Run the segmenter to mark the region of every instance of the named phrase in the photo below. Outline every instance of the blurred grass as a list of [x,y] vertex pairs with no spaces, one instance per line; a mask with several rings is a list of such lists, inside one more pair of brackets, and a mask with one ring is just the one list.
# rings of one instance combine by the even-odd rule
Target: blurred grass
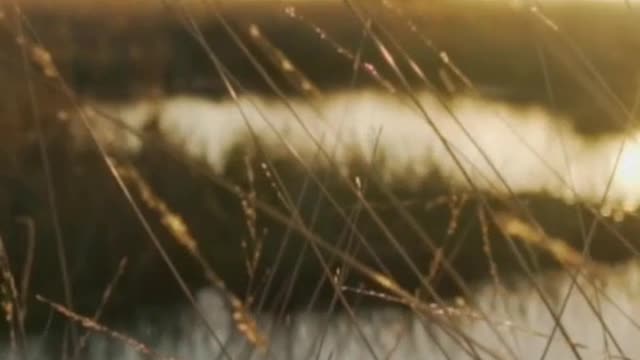
[[[105,310],[106,319],[126,318],[139,306],[161,306],[182,301],[180,290],[151,245],[95,149],[75,149],[68,138],[66,118],[60,114],[72,106],[56,86],[36,72],[27,76],[21,52],[13,36],[3,30],[0,34],[0,79],[0,226],[16,275],[27,257],[24,226],[15,221],[17,216],[29,216],[37,226],[37,245],[31,292],[53,299],[62,299],[47,194],[34,124],[37,116],[44,121],[43,136],[53,168],[53,178],[77,311],[91,314],[124,257],[130,264]],[[584,75],[584,67],[553,33],[512,8],[484,5],[478,7],[440,2],[425,8],[415,18],[422,31],[477,84],[484,95],[523,104],[538,103],[566,112],[579,130],[592,134],[620,130],[624,112]],[[72,7],[45,7],[26,7],[31,30],[51,53],[62,74],[79,97],[125,100],[178,93],[197,93],[218,99],[226,94],[210,60],[172,13],[122,13],[118,16]],[[421,270],[435,272],[431,285],[449,297],[462,293],[451,278],[431,267],[435,258],[448,257],[467,283],[489,279],[492,261],[502,275],[513,276],[521,271],[495,224],[488,225],[493,258],[484,257],[484,226],[477,214],[480,202],[472,196],[455,211],[449,206],[457,195],[436,175],[411,188],[401,183],[391,185],[392,192],[435,239],[443,253],[428,251],[391,205],[364,162],[355,155],[350,170],[368,184],[366,196]],[[240,240],[252,237],[240,199],[212,182],[204,166],[159,139],[150,138],[132,162],[167,206],[182,216],[201,246],[204,255],[235,294],[244,295],[253,281],[244,267],[246,259]],[[556,22],[580,45],[624,105],[630,107],[638,84],[639,24],[625,8],[595,4],[588,6],[557,5],[549,10]],[[256,194],[260,200],[288,213],[262,164],[271,160],[283,187],[299,202],[300,217],[321,237],[334,244],[352,235],[347,222],[326,202],[317,183],[304,188],[305,170],[288,157],[266,159],[262,153],[247,159],[245,142],[234,148],[224,180]],[[225,13],[243,32],[253,22],[324,92],[349,86],[351,64],[315,35],[309,26],[287,16],[281,7],[244,5],[227,9]],[[304,238],[258,211],[255,227],[263,234],[262,262],[256,274],[271,271],[283,239],[292,238],[277,271],[274,289],[288,286],[289,269],[304,264],[292,290],[291,307],[305,306],[323,275],[321,265],[304,246]],[[584,226],[575,215],[581,213],[586,224],[598,217],[587,204],[571,205],[538,194],[520,195],[548,235],[564,239],[576,250],[584,247]],[[230,69],[249,90],[273,96],[245,56],[204,9],[198,18],[199,26]],[[297,12],[345,44],[356,44],[362,31],[347,10],[334,4],[296,3]],[[640,229],[636,217],[627,217],[620,223],[609,222],[597,231],[588,257],[600,262],[619,262],[635,255],[618,238],[632,238]],[[386,264],[395,280],[409,290],[419,288],[420,280],[401,262],[372,217],[359,213],[354,226]],[[438,72],[444,68],[438,54],[428,50],[418,37],[377,9],[381,26],[397,35],[440,92],[447,93]],[[200,268],[162,225],[152,209],[143,210],[192,289],[207,285]],[[357,209],[358,197],[335,176],[334,169],[317,168],[315,174],[345,212]],[[559,268],[559,264],[548,252],[519,245],[519,250],[529,255],[529,262],[541,268]],[[535,45],[537,41],[549,53],[549,75],[555,92],[550,102]],[[391,73],[370,43],[362,54],[388,78]],[[50,312],[43,304],[31,303],[29,320],[38,327]],[[491,199],[492,206],[520,216],[501,199]],[[267,308],[282,306],[278,292],[271,290]],[[354,272],[347,283],[355,287],[369,280]],[[332,288],[324,283],[320,299],[331,300]],[[374,259],[361,252],[356,256],[364,263],[376,267]],[[356,86],[372,86],[374,81],[361,75]],[[426,205],[443,196],[447,200],[437,207]],[[30,85],[35,91],[37,111],[31,103]],[[257,56],[274,74],[278,74],[256,50]],[[351,293],[349,299],[376,302]],[[257,177],[250,185],[247,166]],[[287,89],[286,79],[276,76],[277,82]],[[292,97],[296,89],[287,88]]]

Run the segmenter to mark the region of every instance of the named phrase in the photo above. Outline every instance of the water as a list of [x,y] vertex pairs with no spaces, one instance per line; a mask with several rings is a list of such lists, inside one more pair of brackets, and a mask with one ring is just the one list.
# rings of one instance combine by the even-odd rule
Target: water
[[[223,297],[215,291],[207,290],[199,294],[199,305],[206,310],[207,320],[219,342],[194,314],[186,312],[171,316],[158,313],[129,330],[137,341],[145,340],[145,349],[152,349],[156,358],[200,359],[221,358],[265,359],[348,358],[429,359],[506,358],[537,359],[542,357],[596,359],[606,357],[632,359],[639,355],[636,342],[638,327],[634,319],[638,316],[637,297],[637,263],[608,270],[604,277],[594,276],[603,282],[594,287],[592,279],[582,278],[576,283],[565,275],[555,274],[539,279],[553,310],[560,317],[561,330],[536,291],[524,284],[514,291],[497,293],[494,287],[480,288],[475,295],[481,310],[475,310],[463,305],[453,305],[444,308],[433,305],[417,312],[390,307],[379,309],[357,309],[353,317],[342,313],[307,312],[289,315],[285,321],[275,319],[272,315],[259,316],[258,324],[269,336],[268,349],[257,350],[237,331]],[[141,350],[116,338],[102,334],[89,338],[88,359],[142,359],[147,357]],[[35,344],[30,349],[30,359],[47,359],[51,357],[40,352]],[[482,318],[486,314],[490,315],[489,321]]]
[[[281,102],[248,95],[235,101],[208,101],[204,98],[188,97],[169,98],[156,103],[96,106],[99,111],[122,120],[128,128],[141,130],[155,120],[160,133],[194,157],[203,158],[218,175],[226,169],[229,152],[236,147],[252,148],[251,132],[255,133],[264,149],[274,157],[290,155],[312,166],[335,166],[346,176],[358,176],[349,170],[349,163],[355,158],[374,167],[387,183],[402,181],[417,184],[427,176],[440,175],[455,188],[469,190],[470,186],[463,173],[470,176],[475,187],[481,191],[505,196],[510,191],[517,193],[541,193],[571,202],[585,202],[634,211],[640,203],[640,149],[636,133],[589,138],[575,132],[555,114],[538,107],[514,107],[507,104],[465,97],[443,100],[425,92],[416,93],[420,105],[411,104],[408,100],[370,91],[334,93],[319,102],[292,100]],[[103,136],[108,137],[116,148],[123,148],[134,153],[141,145],[139,138],[125,130],[115,133],[121,125],[111,126],[104,118],[97,123],[107,123]],[[440,133],[464,169],[459,168],[436,132]]]

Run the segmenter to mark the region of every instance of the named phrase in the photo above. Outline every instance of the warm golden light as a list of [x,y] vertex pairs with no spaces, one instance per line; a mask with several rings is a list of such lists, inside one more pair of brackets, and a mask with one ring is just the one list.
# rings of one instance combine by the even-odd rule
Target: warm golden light
[[640,187],[640,144],[633,142],[629,142],[624,145],[617,170],[616,171],[616,178],[627,191],[632,191]]

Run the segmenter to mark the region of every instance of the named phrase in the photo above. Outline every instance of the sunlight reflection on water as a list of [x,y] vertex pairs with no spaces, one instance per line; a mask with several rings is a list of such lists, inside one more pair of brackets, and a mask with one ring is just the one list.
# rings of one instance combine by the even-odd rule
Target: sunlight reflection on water
[[[640,149],[636,134],[611,135],[589,138],[579,135],[569,127],[567,121],[538,107],[517,108],[507,104],[463,97],[444,103],[427,93],[418,93],[420,108],[405,99],[401,100],[373,92],[344,92],[331,95],[316,103],[291,99],[288,104],[253,96],[240,97],[237,102],[229,100],[215,101],[192,97],[173,97],[156,104],[149,102],[126,104],[100,104],[98,108],[121,119],[131,127],[141,130],[156,113],[161,134],[193,155],[205,158],[215,172],[223,172],[230,151],[239,145],[250,149],[250,129],[255,132],[265,148],[273,155],[294,156],[318,166],[328,166],[327,157],[333,157],[343,173],[351,175],[348,163],[355,156],[367,163],[373,162],[385,180],[417,184],[428,175],[440,174],[454,186],[467,188],[469,184],[429,122],[430,120],[450,146],[465,171],[480,190],[503,195],[510,189],[517,193],[531,192],[544,193],[570,202],[581,201],[599,204],[606,195],[605,206],[634,211],[640,204]],[[101,127],[104,138],[134,152],[141,146],[140,140],[130,134],[124,137],[121,132],[101,121],[93,123]]]

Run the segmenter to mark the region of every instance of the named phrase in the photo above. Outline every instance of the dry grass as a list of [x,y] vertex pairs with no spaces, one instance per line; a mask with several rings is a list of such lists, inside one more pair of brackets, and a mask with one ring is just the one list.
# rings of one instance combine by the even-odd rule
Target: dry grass
[[[99,113],[87,114],[80,94],[68,79],[70,61],[59,66],[55,51],[42,42],[29,21],[29,11],[51,11],[43,1],[25,0],[0,7],[2,23],[23,70],[25,104],[37,126],[34,135],[22,130],[20,120],[2,120],[8,132],[27,136],[21,141],[0,135],[3,147],[16,154],[12,172],[27,173],[20,157],[39,159],[45,184],[37,187],[49,202],[45,217],[50,217],[47,234],[59,240],[57,251],[65,297],[64,306],[38,294],[36,299],[83,329],[108,336],[151,358],[164,358],[146,344],[100,323],[104,312],[118,292],[118,282],[133,271],[120,256],[92,317],[82,316],[74,304],[73,273],[65,255],[71,244],[63,242],[84,210],[65,213],[77,204],[56,193],[79,194],[53,177],[61,172],[72,179],[75,171],[95,170],[104,183],[88,184],[93,191],[119,196],[121,209],[127,209],[129,222],[139,229],[131,238],[151,244],[137,252],[144,268],[145,251],[159,254],[157,263],[169,269],[166,281],[177,282],[181,294],[207,322],[192,293],[193,286],[182,276],[190,266],[223,294],[237,331],[256,349],[268,354],[271,341],[269,331],[259,328],[252,307],[261,312],[267,295],[275,293],[275,319],[283,318],[297,285],[311,293],[308,308],[312,308],[323,287],[330,292],[330,311],[339,306],[354,321],[362,298],[375,298],[379,305],[399,305],[448,329],[460,343],[488,352],[481,340],[469,338],[457,327],[469,319],[486,322],[492,333],[520,326],[506,320],[494,319],[475,300],[473,281],[492,281],[505,295],[507,286],[501,275],[504,259],[511,261],[509,270],[520,269],[516,282],[530,284],[555,322],[555,329],[579,359],[579,348],[590,345],[574,343],[560,319],[570,295],[554,303],[537,280],[544,263],[567,274],[572,281],[570,291],[584,291],[578,277],[594,268],[608,273],[590,247],[595,226],[616,227],[591,204],[579,204],[576,211],[589,214],[589,222],[581,217],[581,229],[571,229],[577,241],[549,234],[529,208],[514,191],[505,198],[492,198],[477,188],[471,175],[463,174],[469,184],[469,193],[438,196],[432,192],[421,214],[438,214],[447,221],[439,221],[438,236],[434,241],[415,214],[419,212],[402,198],[402,191],[378,180],[373,164],[354,165],[355,176],[341,174],[330,149],[319,148],[315,156],[328,165],[328,171],[319,170],[291,152],[284,160],[268,156],[257,141],[251,145],[255,156],[242,155],[241,165],[227,169],[225,176],[212,175],[198,159],[190,159],[153,131],[132,131],[156,156],[156,164],[146,164],[144,157],[129,159],[111,151],[92,124]],[[348,65],[351,86],[360,76],[365,76],[391,93],[402,94],[424,114],[425,121],[439,133],[415,95],[415,82],[429,88],[432,78],[391,33],[361,4],[348,2],[343,11],[358,25],[360,40],[355,49],[346,49],[322,26],[286,7],[285,16],[312,30],[316,40]],[[323,88],[289,52],[283,50],[258,23],[244,23],[237,27],[212,5],[205,6],[217,23],[275,98],[286,104],[291,92],[313,105],[323,97]],[[12,265],[4,241],[16,241],[16,233],[0,234],[1,303],[15,353],[22,352],[26,335],[25,325],[32,269],[41,264],[34,257],[35,227],[33,220],[26,222],[28,231],[24,261]],[[200,48],[209,68],[217,74],[226,97],[236,100],[245,89],[207,39],[193,1],[175,9],[182,28]],[[453,56],[428,41],[423,48],[436,53],[437,72],[446,97],[460,93],[478,95],[482,92]],[[65,163],[68,169],[54,171],[67,156],[80,151],[62,139],[68,135],[66,121],[80,121],[94,143],[81,164]],[[164,162],[177,168],[170,173],[184,176],[200,191],[212,186],[219,191],[215,196],[196,195],[183,201],[172,186],[161,186]],[[217,229],[208,229],[208,220],[197,217],[214,214],[229,224],[242,224],[242,236],[210,239]],[[241,251],[246,280],[229,287],[227,278],[233,259],[220,265],[211,258],[223,259],[235,249]],[[526,16],[550,33],[559,33],[564,29],[537,7]],[[465,274],[459,271],[472,255],[484,254],[484,277],[475,279],[473,263]],[[67,352],[77,358],[88,341],[88,333],[79,338],[72,328]],[[96,4],[83,10],[78,1],[57,2],[55,11],[93,12]],[[386,4],[412,33],[418,33],[417,25],[406,18],[401,6]],[[479,241],[474,246],[465,243],[464,226],[472,218]],[[210,201],[226,196],[228,207],[195,213]],[[102,10],[126,13],[132,10],[123,3],[110,1],[100,5]],[[598,94],[598,84],[589,74],[575,76]],[[444,283],[448,283],[465,302],[455,307]],[[154,12],[158,2],[139,2],[136,11]],[[615,228],[606,236],[626,239],[625,247],[635,245]],[[287,242],[295,237],[299,250],[285,250]],[[539,337],[554,336],[531,329],[519,329]],[[329,229],[322,216],[330,217],[338,229]],[[599,95],[605,103],[615,102],[615,96]],[[441,137],[454,162],[460,161]],[[16,281],[15,267],[24,267]],[[42,92],[56,94],[43,101]],[[59,154],[51,150],[50,145],[57,143]],[[245,301],[237,292],[244,287]],[[175,260],[186,254],[183,264]],[[625,224],[636,225],[634,217]],[[468,256],[459,261],[458,252]],[[39,149],[36,156],[28,152]]]

